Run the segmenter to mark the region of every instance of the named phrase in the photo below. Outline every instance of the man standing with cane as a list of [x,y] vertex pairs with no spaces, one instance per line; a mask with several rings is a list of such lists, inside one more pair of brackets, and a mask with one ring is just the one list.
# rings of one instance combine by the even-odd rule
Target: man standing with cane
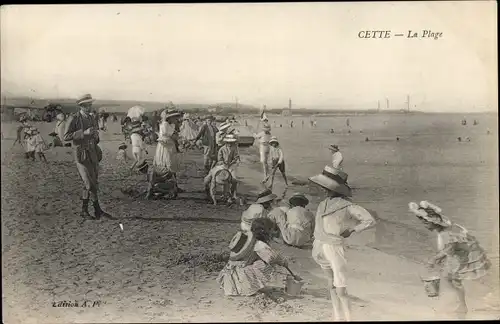
[[[82,210],[80,214],[83,218],[92,219],[99,219],[102,217],[112,218],[110,215],[102,210],[99,204],[97,192],[98,190],[98,167],[99,163],[102,159],[102,151],[98,145],[99,141],[99,127],[97,118],[92,109],[92,103],[94,100],[90,94],[85,94],[77,100],[77,104],[80,108],[79,112],[73,114],[68,121],[64,136],[64,141],[73,141],[75,160],[79,174],[84,183],[84,188],[82,196]],[[88,211],[89,198],[92,200],[94,209],[94,217],[91,217]]]

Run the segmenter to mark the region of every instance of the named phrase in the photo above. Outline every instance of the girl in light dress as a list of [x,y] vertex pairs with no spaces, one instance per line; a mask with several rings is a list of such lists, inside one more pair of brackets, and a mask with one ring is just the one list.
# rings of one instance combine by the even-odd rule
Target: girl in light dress
[[46,142],[45,141],[40,134],[36,128],[31,128],[30,132],[30,136],[27,140],[27,148],[28,156],[32,158],[33,161],[35,161],[35,154],[39,156],[40,160],[47,162],[47,160],[44,154],[44,152],[47,148]]
[[133,123],[133,127],[130,131],[131,133],[130,138],[132,146],[132,154],[135,160],[133,164],[130,169],[132,172],[136,166],[138,170],[143,173],[147,173],[148,167],[147,163],[144,157],[144,153],[148,154],[148,153],[145,147],[144,138],[144,127],[140,121],[135,121],[131,123]]
[[250,231],[239,231],[233,238],[230,244],[231,253],[228,262],[224,268],[219,274],[217,281],[223,290],[226,296],[250,296],[254,295],[266,287],[268,283],[274,279],[276,266],[288,267],[288,262],[280,253],[269,246],[271,239],[271,234],[274,224],[269,218],[260,218],[253,220]]
[[441,208],[427,201],[422,201],[418,204],[413,202],[409,203],[409,210],[417,216],[428,230],[437,234],[437,241],[438,253],[429,259],[427,266],[430,271],[440,275],[443,274],[452,289],[456,294],[457,302],[456,308],[454,311],[460,318],[464,317],[468,311],[463,280],[476,280],[486,275],[491,266],[491,262],[475,237],[469,234],[465,228],[457,224],[452,223],[447,217],[443,216]]
[[194,140],[198,134],[199,128],[189,117],[189,115],[185,114],[184,118],[180,127],[180,131],[179,136],[182,142],[182,146],[186,148],[190,148],[191,146],[190,144],[192,140]]

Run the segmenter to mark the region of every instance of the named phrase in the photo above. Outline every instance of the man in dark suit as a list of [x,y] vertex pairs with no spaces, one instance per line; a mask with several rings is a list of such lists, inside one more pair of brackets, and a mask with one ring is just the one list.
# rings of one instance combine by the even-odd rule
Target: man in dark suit
[[[103,211],[99,204],[97,190],[98,192],[98,165],[102,158],[102,151],[98,145],[99,141],[99,127],[97,117],[92,110],[92,103],[94,100],[90,94],[86,94],[77,100],[77,105],[80,106],[80,111],[70,116],[66,128],[64,136],[64,141],[73,141],[74,152],[75,160],[79,174],[84,183],[84,188],[82,196],[82,210],[80,214],[83,218],[96,219],[103,217],[111,218],[111,215]],[[94,209],[94,217],[91,217],[88,211],[89,198],[92,200]]]
[[217,152],[216,135],[218,131],[217,127],[213,124],[214,118],[213,116],[209,116],[206,120],[206,122],[201,128],[197,136],[193,141],[195,142],[201,139],[202,144],[204,148],[203,152],[204,154],[204,168],[206,173],[208,174],[210,170],[217,161]]

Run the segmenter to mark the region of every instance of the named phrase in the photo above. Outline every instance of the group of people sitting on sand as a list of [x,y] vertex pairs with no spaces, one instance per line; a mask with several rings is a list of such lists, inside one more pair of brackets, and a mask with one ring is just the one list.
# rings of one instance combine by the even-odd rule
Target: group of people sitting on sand
[[[289,270],[287,259],[276,249],[271,246],[272,241],[301,249],[313,240],[311,257],[322,269],[327,280],[331,298],[334,320],[351,320],[350,300],[347,291],[347,259],[345,253],[345,242],[352,234],[361,232],[372,227],[377,223],[373,213],[352,202],[352,190],[347,181],[348,175],[342,169],[343,158],[337,145],[331,145],[333,167],[326,165],[321,173],[309,178],[310,182],[320,187],[324,193],[324,200],[320,202],[314,216],[307,208],[309,201],[303,194],[298,193],[289,198],[287,206],[279,206],[277,196],[268,188],[258,195],[257,200],[242,213],[241,224],[229,245],[230,254],[228,263],[219,274],[217,281],[227,296],[252,296],[261,291],[272,282],[280,267],[285,267],[296,280],[303,280]],[[465,314],[467,310],[463,280],[480,278],[485,275],[491,264],[475,238],[459,225],[453,224],[444,216],[440,208],[423,200],[420,204],[410,203],[409,208],[426,226],[431,231],[437,233],[439,253],[431,258],[427,265],[429,272],[438,268],[443,270],[448,282],[457,295],[458,305],[456,310],[457,314]],[[269,129],[265,124],[263,133],[256,137],[261,139],[261,163],[266,160],[266,150],[263,138],[271,138]],[[357,220],[357,225],[350,227],[349,219]]]

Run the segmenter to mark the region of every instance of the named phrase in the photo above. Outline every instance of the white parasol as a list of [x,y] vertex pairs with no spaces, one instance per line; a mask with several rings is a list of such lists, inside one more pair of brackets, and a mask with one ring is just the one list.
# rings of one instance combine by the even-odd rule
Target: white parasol
[[144,107],[140,106],[134,106],[128,110],[128,112],[127,116],[131,118],[132,119],[139,119],[144,115],[145,111]]

